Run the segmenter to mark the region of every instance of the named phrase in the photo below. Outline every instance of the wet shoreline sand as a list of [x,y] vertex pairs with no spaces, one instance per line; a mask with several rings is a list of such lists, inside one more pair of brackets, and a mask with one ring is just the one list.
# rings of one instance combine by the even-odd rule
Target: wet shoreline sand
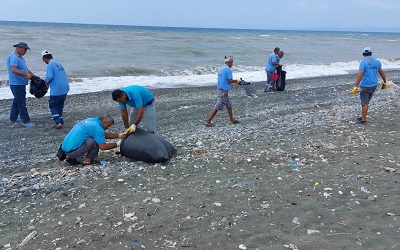
[[[148,164],[129,160],[119,156],[115,151],[101,152],[98,159],[108,161],[106,165],[72,167],[56,160],[55,153],[62,139],[73,125],[79,120],[108,113],[115,117],[116,123],[109,129],[116,132],[123,128],[117,104],[111,100],[110,91],[69,96],[65,110],[66,127],[60,130],[53,129],[46,98],[28,100],[31,119],[37,126],[33,129],[8,126],[10,100],[0,100],[2,109],[0,125],[1,143],[0,169],[1,173],[0,208],[0,247],[8,244],[14,249],[33,231],[37,235],[20,249],[148,249],[171,248],[228,249],[297,249],[400,249],[399,234],[400,230],[398,201],[399,195],[399,110],[398,89],[378,90],[372,100],[367,126],[354,123],[360,112],[359,97],[348,94],[355,80],[355,75],[287,80],[286,92],[262,93],[263,83],[252,83],[257,89],[257,98],[247,97],[240,86],[234,86],[230,93],[235,117],[240,120],[240,124],[230,125],[226,111],[218,112],[214,120],[217,126],[210,128],[203,125],[215,102],[215,87],[151,90],[156,94],[157,132],[177,148],[178,154],[167,164]],[[389,81],[399,82],[399,73],[387,72]]]

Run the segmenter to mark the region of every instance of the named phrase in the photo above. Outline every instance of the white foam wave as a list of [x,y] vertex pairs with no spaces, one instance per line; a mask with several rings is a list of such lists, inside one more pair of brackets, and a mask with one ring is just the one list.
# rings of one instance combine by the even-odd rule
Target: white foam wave
[[[112,90],[131,85],[138,85],[150,88],[165,88],[182,87],[205,86],[215,86],[217,79],[216,73],[211,73],[208,68],[202,75],[198,72],[194,72],[190,74],[186,72],[184,74],[164,76],[131,76],[82,78],[78,81],[70,83],[70,90],[69,94],[77,94],[107,90]],[[350,62],[338,62],[320,65],[290,64],[284,65],[284,68],[287,72],[286,79],[293,79],[325,76],[351,74],[358,72],[359,61],[352,61]],[[238,65],[233,68],[234,74],[234,78],[242,78],[247,81],[252,82],[261,82],[266,80],[266,75],[264,67],[244,66]],[[400,65],[397,60],[380,59],[384,70],[400,70]],[[0,87],[0,99],[9,99],[13,98],[9,87]],[[27,90],[27,96],[31,96]]]

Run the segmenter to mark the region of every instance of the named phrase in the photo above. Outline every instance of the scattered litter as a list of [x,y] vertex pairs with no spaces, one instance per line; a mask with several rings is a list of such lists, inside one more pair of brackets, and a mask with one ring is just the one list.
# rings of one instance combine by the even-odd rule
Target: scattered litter
[[293,250],[298,250],[297,246],[293,245],[295,244],[290,244],[288,245],[284,244],[283,246],[288,249]]
[[324,192],[323,195],[325,198],[331,197],[332,195],[332,193]]
[[388,167],[384,167],[384,170],[387,172],[393,173],[397,171],[397,169]]
[[366,193],[371,193],[367,188],[363,187],[361,187],[361,191],[365,192]]
[[19,247],[20,247],[26,244],[30,241],[37,235],[37,231],[34,231],[32,232],[27,236],[25,238],[20,244]]
[[307,232],[307,234],[310,234],[308,235],[316,233],[320,233],[320,231],[318,230],[314,230],[308,229]]
[[297,170],[300,168],[299,164],[295,163],[288,163],[288,166]]
[[244,244],[240,244],[242,245],[239,245],[239,249],[246,250],[247,248]]
[[298,217],[294,217],[292,221],[295,225],[296,224],[300,225],[299,218]]

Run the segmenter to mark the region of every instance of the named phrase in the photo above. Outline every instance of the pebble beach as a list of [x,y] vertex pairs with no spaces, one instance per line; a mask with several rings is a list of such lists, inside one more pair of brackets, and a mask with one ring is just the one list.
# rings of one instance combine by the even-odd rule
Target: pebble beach
[[[157,133],[177,148],[177,154],[166,164],[149,164],[121,157],[118,150],[101,151],[99,155],[102,164],[86,166],[70,166],[56,158],[57,149],[65,136],[76,122],[86,118],[110,114],[115,118],[115,124],[108,131],[119,132],[124,130],[117,103],[112,100],[110,91],[71,95],[67,98],[64,117],[66,125],[61,130],[54,129],[48,107],[48,98],[28,98],[28,109],[35,128],[27,129],[17,124],[11,125],[8,118],[12,100],[0,100],[0,238],[0,249],[250,249],[400,249],[400,209],[397,203],[400,197],[398,180],[400,171],[399,146],[400,142],[399,127],[399,89],[393,87],[385,90],[377,90],[371,102],[366,126],[357,124],[356,120],[360,115],[359,95],[350,95],[356,74],[287,80],[285,92],[263,93],[264,82],[251,83],[257,90],[256,96],[247,96],[241,86],[235,85],[230,92],[234,115],[240,123],[230,125],[226,109],[214,117],[215,127],[206,127],[204,123],[216,101],[216,87],[200,87],[152,89],[156,97]],[[399,71],[388,71],[387,79],[399,84],[400,78]]]

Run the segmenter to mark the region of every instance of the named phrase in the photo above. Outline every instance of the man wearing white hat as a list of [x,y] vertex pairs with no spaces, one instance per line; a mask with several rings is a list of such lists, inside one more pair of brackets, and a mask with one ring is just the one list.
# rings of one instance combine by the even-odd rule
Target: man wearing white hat
[[16,49],[7,57],[7,66],[9,77],[9,84],[14,98],[10,113],[10,122],[12,123],[21,122],[21,124],[28,128],[30,128],[34,126],[30,119],[26,105],[26,86],[29,80],[34,74],[29,70],[23,57],[30,48],[25,42],[20,42],[12,46]]
[[47,67],[45,81],[50,89],[49,107],[55,124],[54,128],[58,129],[62,128],[64,124],[63,115],[63,110],[65,101],[70,88],[67,76],[65,72],[64,68],[61,63],[55,60],[52,55],[48,50],[42,51],[42,58],[45,63],[49,65]]
[[378,85],[378,74],[381,76],[384,82],[382,88],[386,88],[386,77],[384,72],[382,69],[382,65],[380,61],[372,56],[372,49],[369,47],[365,47],[362,54],[363,54],[364,58],[361,62],[359,68],[359,72],[353,89],[351,94],[356,94],[359,86],[360,86],[360,98],[362,110],[361,111],[361,116],[357,120],[359,124],[366,124],[367,122],[368,105]]

